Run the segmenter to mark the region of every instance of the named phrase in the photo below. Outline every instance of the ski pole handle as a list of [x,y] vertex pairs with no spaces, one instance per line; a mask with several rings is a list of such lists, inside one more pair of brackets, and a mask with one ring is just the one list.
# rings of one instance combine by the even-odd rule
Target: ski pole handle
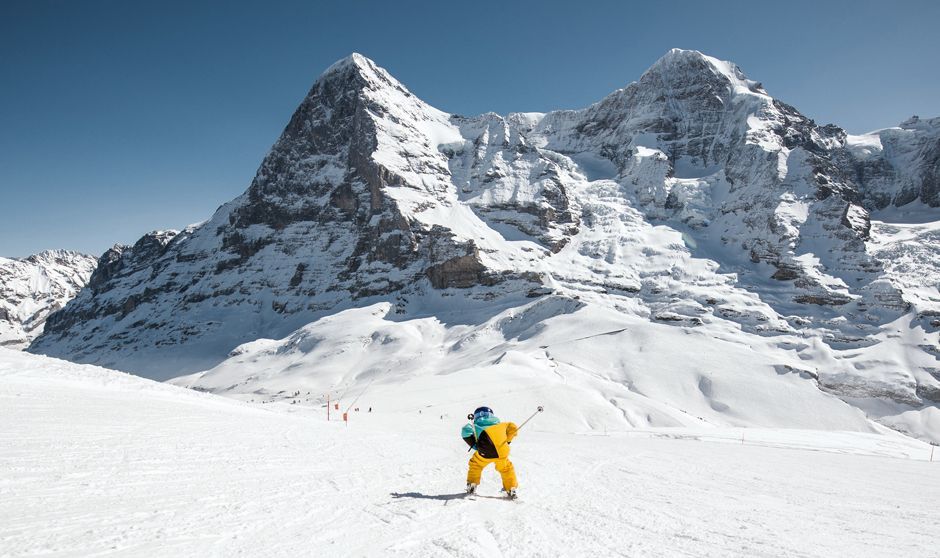
[[[473,421],[473,415],[471,412],[467,417],[470,422],[468,423],[471,428],[475,441],[478,442],[478,438],[476,434],[476,430]],[[468,453],[474,449],[476,446],[475,444],[468,449]]]

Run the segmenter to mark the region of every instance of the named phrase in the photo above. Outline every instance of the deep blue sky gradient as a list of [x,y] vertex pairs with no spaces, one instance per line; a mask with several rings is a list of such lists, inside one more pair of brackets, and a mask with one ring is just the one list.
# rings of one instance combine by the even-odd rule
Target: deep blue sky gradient
[[834,122],[855,133],[895,125],[911,115],[940,116],[940,42],[936,37],[940,2],[811,1],[537,2],[404,2],[262,2],[1,0],[0,5],[0,256],[22,256],[47,248],[68,248],[98,254],[114,243],[131,243],[150,229],[179,227],[208,218],[217,206],[244,191],[265,154],[318,74],[334,61],[356,50],[374,59],[423,99],[442,110],[463,114],[581,108],[632,81],[671,47],[694,49],[737,63],[752,79],[761,80],[769,92],[822,123]]

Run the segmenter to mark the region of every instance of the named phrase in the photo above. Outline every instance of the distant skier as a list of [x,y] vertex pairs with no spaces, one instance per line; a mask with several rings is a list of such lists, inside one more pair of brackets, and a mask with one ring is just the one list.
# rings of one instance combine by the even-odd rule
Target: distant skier
[[517,432],[517,425],[511,422],[501,422],[489,407],[479,407],[473,413],[471,422],[464,426],[461,433],[462,438],[471,448],[476,450],[470,460],[467,478],[467,494],[473,494],[480,482],[483,469],[493,462],[501,476],[504,490],[509,498],[516,498],[517,480],[513,465],[508,458],[510,451],[509,445]]

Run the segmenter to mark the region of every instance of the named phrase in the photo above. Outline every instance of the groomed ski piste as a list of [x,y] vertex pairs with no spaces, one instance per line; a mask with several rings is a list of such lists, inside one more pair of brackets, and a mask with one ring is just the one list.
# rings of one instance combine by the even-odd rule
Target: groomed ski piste
[[[940,456],[930,463],[931,446],[885,429],[857,432],[717,427],[645,428],[605,432],[572,420],[562,390],[542,392],[545,411],[522,430],[511,449],[520,482],[519,501],[500,499],[498,475],[489,467],[474,500],[462,498],[468,453],[458,433],[471,403],[465,390],[427,388],[424,392],[384,389],[366,393],[346,424],[335,411],[328,423],[324,406],[237,401],[104,369],[0,349],[0,556],[820,556],[937,556],[936,525],[940,524]],[[502,397],[494,409],[502,419],[520,422],[534,410],[529,398]]]

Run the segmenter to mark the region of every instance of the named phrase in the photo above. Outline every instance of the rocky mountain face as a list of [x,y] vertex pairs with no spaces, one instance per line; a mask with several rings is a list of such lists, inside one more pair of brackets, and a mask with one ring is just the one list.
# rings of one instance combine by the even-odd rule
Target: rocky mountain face
[[0,258],[0,346],[16,349],[25,349],[32,340],[41,334],[49,315],[65,306],[88,281],[97,264],[96,259],[90,256],[65,250],[49,250],[21,259]]
[[[442,145],[464,143],[458,127],[450,122],[450,116],[425,104],[368,59],[355,54],[331,67],[320,77],[261,166],[247,192],[221,207],[209,221],[181,232],[159,232],[146,235],[132,247],[117,247],[104,255],[101,267],[74,305],[57,315],[33,350],[164,377],[214,364],[237,344],[259,337],[284,335],[319,316],[365,298],[424,289],[440,289],[502,284],[540,286],[537,276],[520,266],[506,265],[511,253],[537,260],[487,226],[459,199]],[[537,192],[491,203],[506,212],[518,207],[531,211],[545,196]],[[550,220],[525,216],[533,229],[558,236]]]
[[[632,200],[652,219],[684,224],[726,248],[731,258],[745,254],[752,263],[767,263],[775,269],[769,276],[791,286],[788,298],[797,303],[840,305],[858,300],[860,288],[877,281],[879,266],[864,251],[870,224],[856,185],[841,167],[835,164],[831,152],[838,149],[844,132],[833,126],[819,127],[793,108],[770,97],[757,82],[748,80],[736,66],[687,51],[671,51],[637,81],[585,110],[548,114],[531,133],[547,148],[567,154],[599,154],[615,165],[611,177],[624,186]],[[903,306],[899,294],[883,286],[879,304],[897,310]],[[805,257],[808,251],[816,256],[811,260]]]
[[672,50],[637,80],[584,110],[469,117],[451,115],[427,105],[370,60],[355,54],[331,66],[314,84],[243,195],[222,206],[210,220],[178,233],[152,232],[132,247],[118,247],[106,253],[88,288],[50,321],[33,351],[164,378],[215,366],[237,345],[260,338],[280,338],[309,323],[345,310],[386,300],[392,321],[434,314],[450,324],[464,324],[460,308],[503,310],[549,294],[645,318],[648,322],[707,331],[716,338],[774,338],[807,366],[785,366],[844,398],[873,398],[919,409],[940,400],[936,279],[915,297],[909,291],[910,273],[881,259],[902,244],[874,236],[870,211],[914,203],[937,207],[938,120],[914,121],[865,136],[850,136],[835,125],[820,126],[776,98],[734,65],[691,51]]
[[899,207],[916,202],[935,208],[940,206],[940,118],[922,120],[915,116],[894,128],[890,128],[858,136],[847,135],[841,140],[844,150],[842,162],[853,174],[853,178],[860,184],[865,206],[873,211],[892,206]]

